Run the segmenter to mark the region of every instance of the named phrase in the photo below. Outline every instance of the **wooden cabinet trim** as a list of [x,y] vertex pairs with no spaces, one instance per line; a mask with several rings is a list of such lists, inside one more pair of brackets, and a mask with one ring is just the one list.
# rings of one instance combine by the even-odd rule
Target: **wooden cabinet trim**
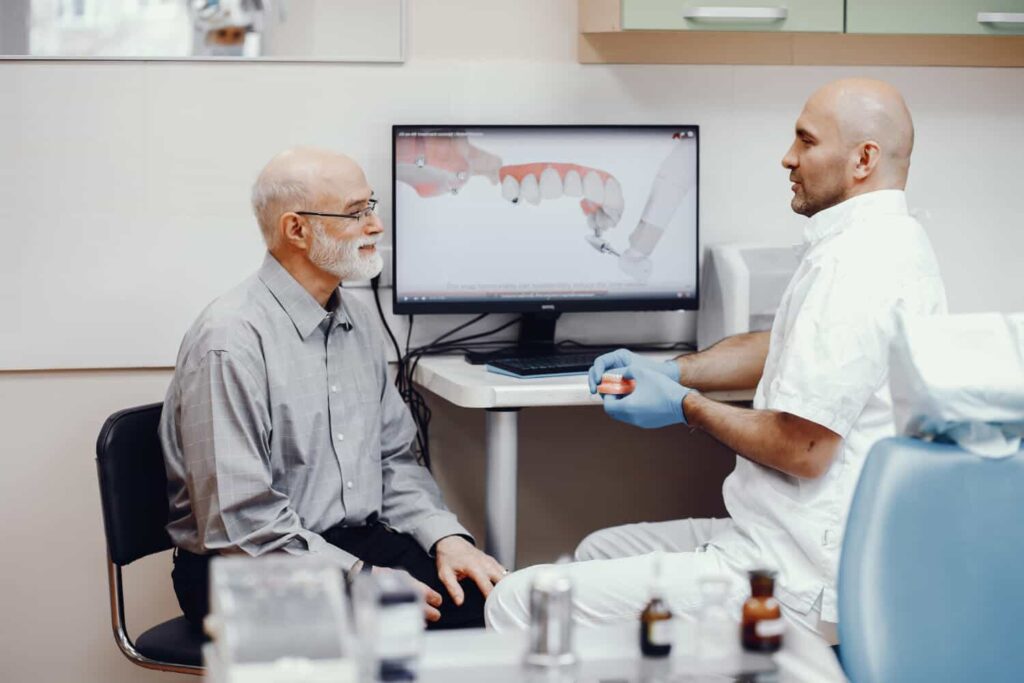
[[854,65],[1024,67],[1024,36],[960,35],[899,35],[877,34],[749,32],[627,31],[621,29],[621,0],[579,0],[578,62],[583,63],[670,64]]

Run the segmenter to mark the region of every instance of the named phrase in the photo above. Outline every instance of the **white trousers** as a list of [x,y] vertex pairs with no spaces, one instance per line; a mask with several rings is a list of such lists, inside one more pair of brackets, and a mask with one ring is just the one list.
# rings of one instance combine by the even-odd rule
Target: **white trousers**
[[[598,531],[586,537],[576,550],[575,562],[558,567],[573,583],[574,618],[580,625],[595,625],[636,620],[649,600],[655,557],[661,553],[661,572],[667,588],[666,598],[673,613],[684,618],[698,619],[702,603],[700,580],[705,577],[725,578],[730,586],[726,607],[739,618],[741,606],[750,593],[749,579],[722,561],[716,548],[706,545],[710,539],[731,525],[731,519],[686,519],[666,522],[630,524]],[[486,602],[485,617],[488,627],[498,631],[527,628],[529,621],[529,591],[536,573],[552,565],[538,565],[511,573],[495,586]],[[783,606],[784,617],[794,626],[816,634],[831,644],[838,643],[834,624],[820,621],[820,603],[807,614],[801,614]]]

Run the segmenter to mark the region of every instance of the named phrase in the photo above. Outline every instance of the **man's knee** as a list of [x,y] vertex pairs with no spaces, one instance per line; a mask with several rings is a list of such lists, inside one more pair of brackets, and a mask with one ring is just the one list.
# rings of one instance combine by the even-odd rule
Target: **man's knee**
[[484,597],[476,583],[470,579],[465,579],[458,582],[463,591],[464,600],[462,605],[456,606],[446,587],[437,580],[436,585],[428,584],[442,595],[441,618],[438,622],[428,622],[427,626],[428,630],[436,630],[470,628],[479,628],[484,626]]
[[613,559],[620,554],[615,552],[616,544],[613,539],[617,536],[615,528],[597,530],[589,534],[578,545],[574,553],[574,560],[578,562],[602,559]]
[[494,586],[485,604],[484,614],[487,627],[496,631],[505,631],[526,628],[529,620],[529,592],[533,574],[537,567],[531,567],[506,576]]

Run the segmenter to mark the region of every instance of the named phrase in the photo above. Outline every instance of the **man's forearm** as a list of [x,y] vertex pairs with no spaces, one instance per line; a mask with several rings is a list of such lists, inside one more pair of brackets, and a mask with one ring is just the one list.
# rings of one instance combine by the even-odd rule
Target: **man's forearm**
[[826,472],[842,440],[837,434],[817,424],[785,412],[747,409],[721,403],[692,392],[684,398],[683,407],[689,425],[701,429],[745,458],[792,476],[804,478],[817,478]]
[[680,356],[675,360],[679,367],[681,384],[702,391],[721,391],[755,389],[763,373],[769,345],[770,332],[754,332],[732,336],[699,353]]

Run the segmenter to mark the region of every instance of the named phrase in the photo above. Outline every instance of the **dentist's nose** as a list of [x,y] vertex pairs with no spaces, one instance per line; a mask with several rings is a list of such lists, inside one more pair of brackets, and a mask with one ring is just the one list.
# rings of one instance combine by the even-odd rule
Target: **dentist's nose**
[[781,161],[782,166],[788,170],[792,170],[796,168],[798,164],[794,150],[795,142],[787,151]]

